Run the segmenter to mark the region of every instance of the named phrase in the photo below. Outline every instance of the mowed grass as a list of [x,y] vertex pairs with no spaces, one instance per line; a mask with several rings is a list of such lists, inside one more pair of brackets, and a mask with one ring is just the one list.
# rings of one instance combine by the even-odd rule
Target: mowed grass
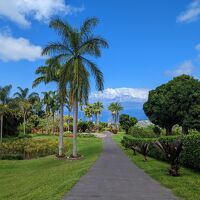
[[134,155],[132,150],[124,150],[124,149],[120,144],[121,139],[123,138],[123,134],[121,133],[118,135],[114,135],[113,138],[121,147],[125,153],[126,153],[130,160],[136,164],[136,165],[142,169],[153,178],[158,181],[163,185],[168,188],[170,188],[175,195],[181,197],[181,199],[190,200],[200,200],[200,173],[192,170],[188,169],[182,167],[180,171],[181,175],[182,176],[176,177],[172,177],[167,174],[167,170],[169,166],[167,163],[163,162],[157,160],[149,157],[147,162],[143,162],[143,156],[138,154],[136,156]]
[[[63,197],[66,192],[70,190],[75,183],[79,180],[82,175],[84,175],[97,159],[102,151],[102,140],[95,138],[78,138],[78,149],[80,154],[84,156],[84,158],[80,160],[75,161],[63,160],[59,160],[54,157],[56,156],[50,156],[42,158],[30,160],[8,161],[0,160],[0,199],[5,200],[59,200]],[[56,139],[59,137],[55,137],[41,136],[50,139]]]

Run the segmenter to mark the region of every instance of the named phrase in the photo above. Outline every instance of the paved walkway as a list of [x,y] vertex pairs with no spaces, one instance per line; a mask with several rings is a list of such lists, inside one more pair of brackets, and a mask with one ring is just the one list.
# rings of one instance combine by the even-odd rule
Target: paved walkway
[[134,165],[120,149],[112,139],[110,133],[107,133],[107,137],[104,140],[104,149],[100,157],[92,168],[88,172],[85,176],[83,176],[77,184],[67,194],[63,200],[178,200],[172,195],[171,191],[163,187],[158,183],[151,178],[140,169]]

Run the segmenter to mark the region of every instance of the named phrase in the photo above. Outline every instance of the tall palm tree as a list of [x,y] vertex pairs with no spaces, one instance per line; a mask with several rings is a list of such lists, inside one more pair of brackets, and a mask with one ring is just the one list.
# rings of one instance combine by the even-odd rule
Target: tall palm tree
[[84,115],[90,120],[88,121],[92,121],[92,117],[94,112],[94,109],[92,108],[94,108],[92,104],[88,104],[84,107],[83,112],[84,110]]
[[117,126],[118,126],[119,118],[119,113],[122,109],[123,111],[123,108],[119,102],[114,102],[116,103],[112,103],[108,106],[108,110],[110,110],[112,114],[114,124]]
[[38,93],[32,92],[34,93],[29,94],[29,89],[27,88],[23,89],[20,87],[18,87],[18,93],[17,91],[14,95],[18,101],[19,103],[20,108],[22,112],[24,121],[23,126],[24,124],[24,136],[26,133],[26,117],[28,112],[31,108],[31,107],[35,102],[35,101],[39,100],[39,96]]
[[95,115],[96,119],[96,124],[99,125],[99,117],[104,107],[102,103],[98,101],[99,102],[94,103],[93,106],[93,111]]
[[43,66],[39,67],[36,71],[36,74],[40,76],[39,77],[35,79],[32,86],[33,88],[37,86],[41,83],[43,83],[47,84],[51,82],[55,82],[57,84],[58,90],[59,101],[60,111],[60,115],[59,134],[59,142],[58,147],[59,145],[59,151],[58,155],[61,157],[64,156],[64,151],[63,153],[64,148],[63,135],[64,129],[63,131],[64,123],[63,115],[64,113],[64,104],[66,100],[66,94],[67,92],[63,87],[61,92],[60,76],[63,67],[60,63],[58,59],[52,58],[51,58],[46,61],[45,66]]
[[59,19],[55,19],[50,22],[50,27],[58,32],[60,39],[58,42],[52,42],[47,45],[43,50],[42,55],[53,55],[63,63],[64,67],[62,71],[60,79],[61,85],[61,91],[66,89],[66,87],[69,88],[69,97],[70,103],[73,107],[73,156],[77,158],[77,150],[76,139],[77,131],[78,109],[78,103],[82,102],[82,103],[86,104],[88,100],[88,96],[90,89],[90,77],[93,76],[95,80],[96,86],[99,91],[103,90],[103,74],[94,62],[88,59],[92,56],[95,57],[101,57],[101,48],[108,48],[108,43],[102,38],[93,34],[92,35],[93,28],[97,25],[98,21],[96,18],[90,18],[83,22],[80,28],[75,28],[66,22]]
[[1,127],[0,136],[0,140],[2,143],[3,131],[3,126],[4,114],[8,112],[9,108],[10,97],[9,97],[12,86],[10,85],[8,85],[4,87],[0,87],[0,113]]

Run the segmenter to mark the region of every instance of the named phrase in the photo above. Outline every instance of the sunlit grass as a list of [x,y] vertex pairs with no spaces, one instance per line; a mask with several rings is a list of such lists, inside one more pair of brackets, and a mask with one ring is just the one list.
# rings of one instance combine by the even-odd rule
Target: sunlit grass
[[[81,160],[75,161],[63,160],[59,160],[54,157],[56,156],[50,156],[43,158],[28,160],[10,161],[0,160],[0,199],[5,200],[59,200],[63,197],[66,192],[70,190],[75,183],[79,180],[81,176],[87,172],[87,171],[98,158],[102,149],[102,140],[95,138],[78,138],[78,147],[79,153],[85,157]],[[48,137],[49,136],[40,136],[51,139],[58,139],[57,136]]]

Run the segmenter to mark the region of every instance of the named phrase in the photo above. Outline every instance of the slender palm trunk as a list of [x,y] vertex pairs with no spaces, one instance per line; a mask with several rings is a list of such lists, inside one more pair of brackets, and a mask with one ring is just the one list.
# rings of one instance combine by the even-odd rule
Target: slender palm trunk
[[74,101],[73,106],[73,157],[77,157],[77,144],[76,140],[77,136],[77,129],[78,113],[78,102],[76,101]]
[[52,133],[54,136],[54,126],[55,114],[53,112],[52,117]]
[[3,133],[3,113],[1,116],[1,141],[2,143]]
[[23,125],[24,131],[24,136],[26,133],[26,113],[24,113],[24,117],[23,115],[24,121]]
[[46,128],[46,134],[48,134],[48,129],[49,125],[48,118],[48,114],[46,114],[46,123],[47,121]]
[[63,103],[61,103],[60,108],[60,120],[59,135],[59,156],[63,156],[64,154],[63,150],[64,150],[63,135],[63,130],[64,118],[63,120],[64,107]]
[[96,114],[96,122],[98,129],[98,133],[99,131],[99,114]]

